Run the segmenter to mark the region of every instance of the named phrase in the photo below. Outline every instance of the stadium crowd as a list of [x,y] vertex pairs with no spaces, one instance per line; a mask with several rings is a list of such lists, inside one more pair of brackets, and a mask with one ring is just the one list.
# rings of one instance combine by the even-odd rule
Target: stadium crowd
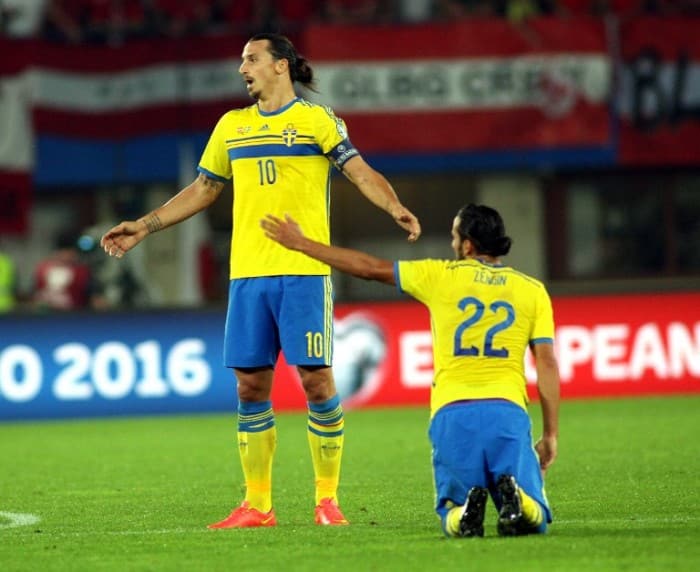
[[432,21],[450,21],[461,18],[502,17],[517,22],[541,15],[563,17],[614,14],[624,18],[644,14],[667,15],[700,14],[700,0],[376,0],[74,0],[0,0],[0,35],[41,37],[51,41],[74,44],[86,43],[117,44],[136,38],[169,37],[236,32],[249,33],[273,29],[292,34],[313,22],[337,24],[408,24]]

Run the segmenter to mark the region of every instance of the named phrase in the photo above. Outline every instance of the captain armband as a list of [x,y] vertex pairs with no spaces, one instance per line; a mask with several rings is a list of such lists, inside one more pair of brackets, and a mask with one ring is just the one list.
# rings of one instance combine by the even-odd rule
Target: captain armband
[[334,164],[339,170],[342,170],[345,163],[352,158],[359,155],[359,151],[353,146],[349,139],[344,139],[326,154],[326,155]]

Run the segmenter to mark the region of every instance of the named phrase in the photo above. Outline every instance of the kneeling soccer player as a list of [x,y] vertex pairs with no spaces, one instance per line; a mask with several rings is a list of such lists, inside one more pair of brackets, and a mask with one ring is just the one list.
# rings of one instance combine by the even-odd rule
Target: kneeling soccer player
[[[548,292],[541,282],[501,263],[500,257],[509,253],[511,242],[499,213],[488,206],[470,204],[459,210],[452,223],[452,246],[457,260],[388,261],[354,250],[324,245],[306,237],[297,223],[288,216],[283,220],[269,215],[260,222],[268,238],[352,275],[397,286],[427,306],[431,316],[435,375],[431,393],[431,419],[430,430],[436,497],[436,510],[447,537],[483,536],[486,504],[490,494],[498,510],[497,531],[502,537],[545,532],[552,516],[544,490],[543,474],[557,456],[559,393],[559,372],[553,349],[554,326],[552,306]],[[533,448],[524,370],[524,356],[528,345],[534,354],[544,433]]]

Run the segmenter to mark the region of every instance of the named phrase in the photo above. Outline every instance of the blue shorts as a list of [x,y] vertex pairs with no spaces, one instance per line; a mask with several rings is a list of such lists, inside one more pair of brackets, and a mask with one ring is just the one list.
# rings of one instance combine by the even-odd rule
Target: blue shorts
[[429,430],[436,492],[436,511],[443,520],[451,505],[463,505],[469,490],[475,486],[487,487],[496,506],[500,511],[500,497],[496,493],[495,483],[501,474],[512,474],[522,489],[542,506],[548,523],[553,521],[545,493],[537,455],[533,448],[530,419],[526,411],[512,402],[498,399],[460,401],[441,408],[432,419]]
[[333,306],[331,281],[329,276],[275,276],[267,277],[236,279],[230,281],[229,298],[224,341],[224,366],[237,368],[274,366],[281,350],[288,364],[307,366],[327,366],[332,363],[333,335]]

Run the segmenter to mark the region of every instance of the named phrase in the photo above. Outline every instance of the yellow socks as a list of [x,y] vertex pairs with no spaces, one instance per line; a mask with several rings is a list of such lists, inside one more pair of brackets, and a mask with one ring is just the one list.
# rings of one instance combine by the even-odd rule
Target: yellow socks
[[[263,512],[268,512],[272,507],[272,463],[276,445],[276,429],[270,400],[265,402],[239,402],[238,413],[238,434],[239,452],[246,485],[246,494],[245,499],[251,507]],[[324,403],[308,403],[308,437],[315,477],[315,498],[317,506],[323,498],[331,498],[337,502],[337,496],[343,445],[344,419],[339,397],[335,396]]]
[[457,536],[459,529],[459,524],[463,510],[463,506],[455,506],[449,510],[446,516],[445,523],[445,532],[450,536]]
[[543,521],[544,516],[540,504],[525,493],[523,489],[519,487],[518,490],[521,501],[521,508],[524,520],[530,525],[534,527],[540,525]]
[[315,477],[315,495],[316,505],[320,504],[322,498],[331,498],[337,502],[337,495],[343,446],[344,421],[343,410],[337,395],[324,402],[320,403],[308,403],[308,437]]
[[[522,514],[522,522],[525,526],[518,534],[527,534],[530,529],[536,529],[543,523],[544,517],[543,509],[538,502],[524,492],[522,488],[518,487],[515,490],[519,497],[520,501],[520,510]],[[460,522],[464,510],[464,506],[455,506],[452,502],[448,501],[446,505],[447,511],[444,518],[444,529],[446,534],[452,537],[459,536]]]
[[263,402],[239,402],[238,411],[238,438],[239,452],[246,485],[246,494],[245,499],[251,507],[265,513],[271,510],[272,506],[271,484],[272,480],[272,463],[276,445],[276,429],[270,400]]

